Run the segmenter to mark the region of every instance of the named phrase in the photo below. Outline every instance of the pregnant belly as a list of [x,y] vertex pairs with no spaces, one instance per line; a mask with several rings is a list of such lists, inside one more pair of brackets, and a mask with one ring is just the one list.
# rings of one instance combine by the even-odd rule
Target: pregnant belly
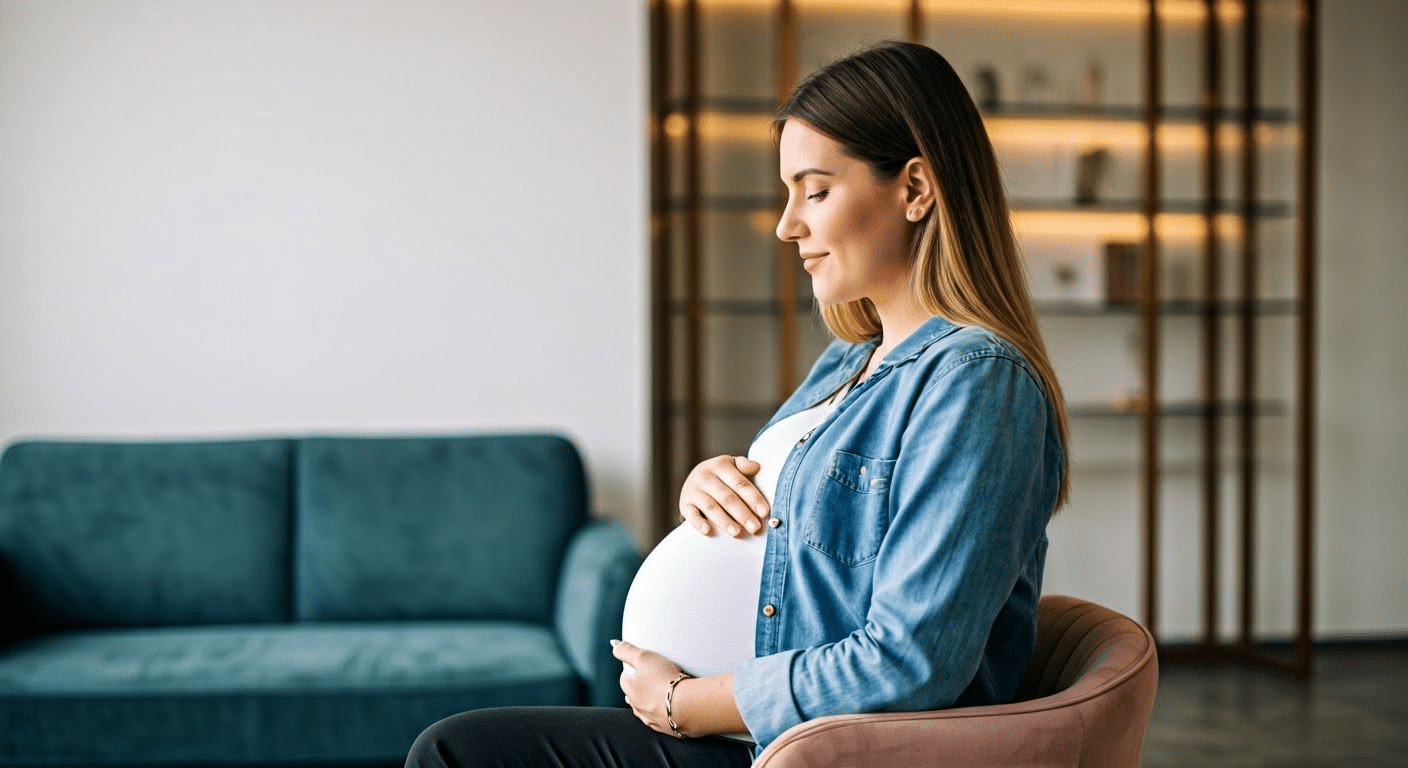
[[622,639],[671,659],[694,677],[730,672],[741,662],[754,657],[754,637],[761,573],[766,540],[765,534],[736,539],[719,534],[707,537],[683,524],[666,536],[644,561],[633,582],[625,604]]

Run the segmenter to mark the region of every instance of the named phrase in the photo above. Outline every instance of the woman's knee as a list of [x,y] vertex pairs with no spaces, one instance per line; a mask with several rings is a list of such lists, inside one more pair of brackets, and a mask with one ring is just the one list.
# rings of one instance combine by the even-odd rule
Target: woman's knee
[[406,768],[441,768],[447,765],[439,750],[440,732],[439,728],[445,721],[441,720],[422,731],[409,750],[406,762]]
[[482,741],[480,734],[484,729],[484,713],[489,710],[474,710],[447,717],[429,726],[417,737],[407,756],[406,768],[463,768],[469,764],[466,760],[478,750],[465,749]]

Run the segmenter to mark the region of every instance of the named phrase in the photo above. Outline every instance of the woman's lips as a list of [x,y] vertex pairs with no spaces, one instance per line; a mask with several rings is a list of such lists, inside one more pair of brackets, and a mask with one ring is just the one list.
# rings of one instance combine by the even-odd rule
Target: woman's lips
[[828,253],[814,253],[810,254],[800,254],[803,261],[804,268],[809,269],[814,264],[822,258],[828,255]]

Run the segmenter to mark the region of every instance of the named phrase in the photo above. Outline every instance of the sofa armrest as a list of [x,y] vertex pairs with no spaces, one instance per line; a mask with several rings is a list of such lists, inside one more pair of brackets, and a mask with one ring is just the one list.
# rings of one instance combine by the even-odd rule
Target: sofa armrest
[[595,706],[625,706],[619,683],[620,664],[613,656],[609,640],[619,637],[627,592],[643,559],[629,532],[621,524],[608,520],[593,520],[577,532],[569,543],[559,580],[554,622],[557,635],[575,669],[588,684],[588,703]]

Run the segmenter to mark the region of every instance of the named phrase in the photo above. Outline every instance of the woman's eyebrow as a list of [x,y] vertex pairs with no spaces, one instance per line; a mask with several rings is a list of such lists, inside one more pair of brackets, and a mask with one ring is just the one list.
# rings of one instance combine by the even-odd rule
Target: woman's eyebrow
[[813,167],[804,169],[797,172],[792,176],[792,180],[794,183],[799,181],[804,177],[808,175],[824,175],[829,176],[834,175],[832,172]]

